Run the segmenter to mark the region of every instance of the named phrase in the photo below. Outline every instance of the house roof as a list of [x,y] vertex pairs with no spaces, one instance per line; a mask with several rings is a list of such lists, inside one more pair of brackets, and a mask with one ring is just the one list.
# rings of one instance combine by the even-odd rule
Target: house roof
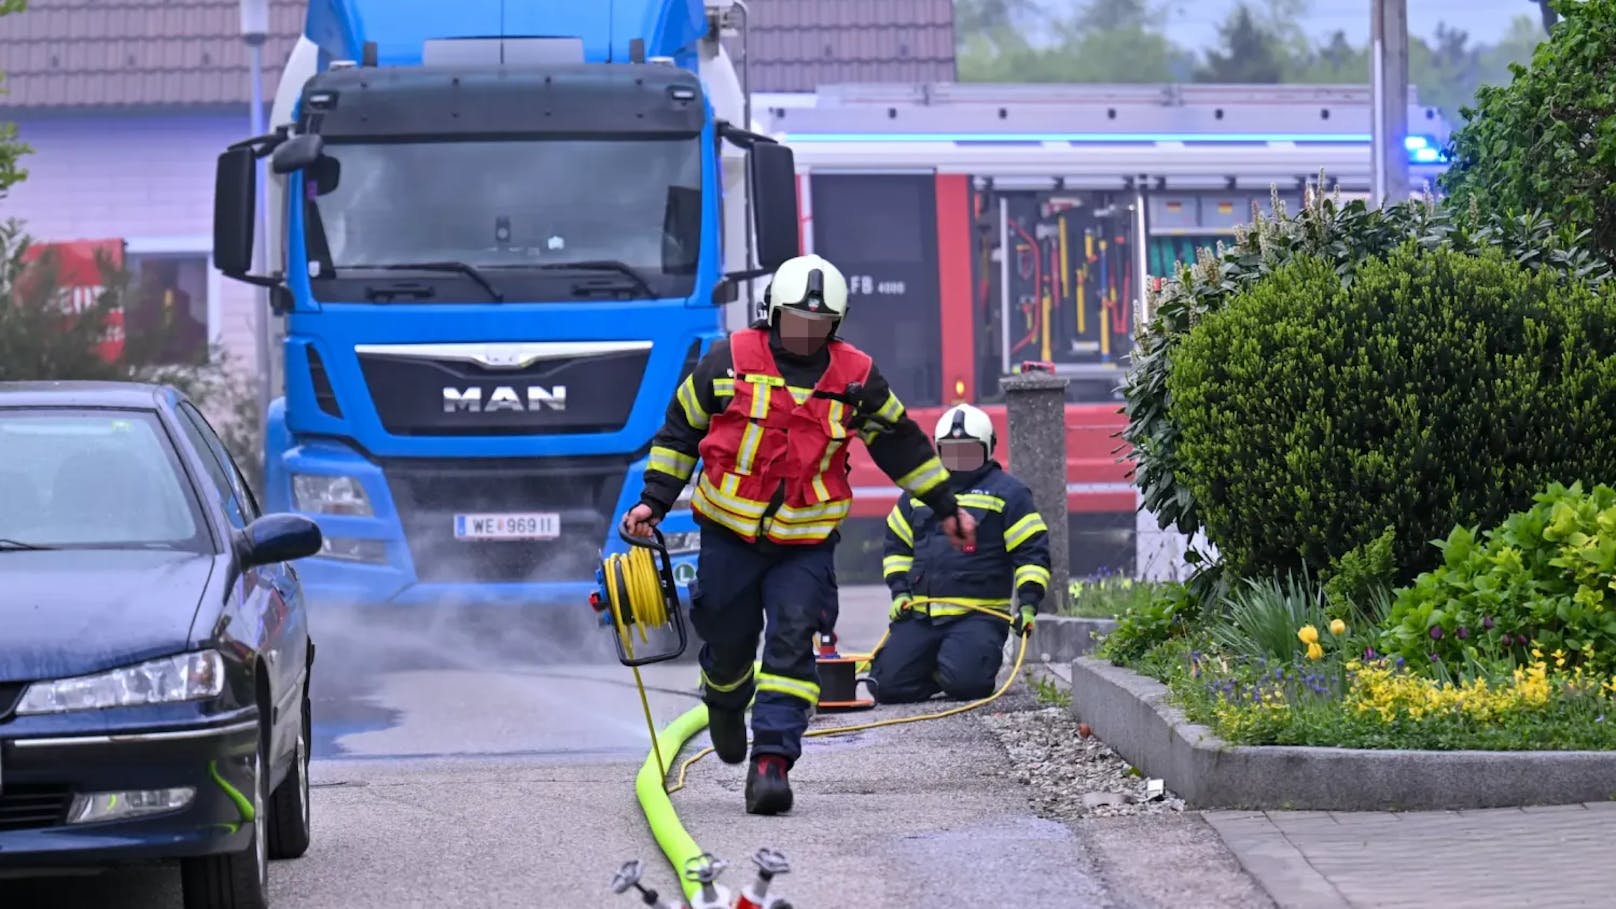
[[[239,105],[250,99],[248,50],[239,36],[239,0],[31,0],[26,12],[0,17],[0,60],[7,76],[0,109],[62,109],[100,107]],[[937,82],[955,78],[952,0],[751,0],[748,76],[755,92],[812,91],[819,84],[850,82]],[[265,96],[272,96],[283,63],[302,28],[306,0],[270,0],[271,34],[264,51]]]

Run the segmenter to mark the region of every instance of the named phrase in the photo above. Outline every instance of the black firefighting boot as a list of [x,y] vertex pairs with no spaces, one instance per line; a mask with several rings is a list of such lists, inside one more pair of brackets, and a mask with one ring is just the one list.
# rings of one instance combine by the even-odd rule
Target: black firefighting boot
[[722,709],[709,705],[709,733],[714,751],[721,761],[732,765],[742,763],[746,758],[748,745],[746,719],[744,710],[734,710]]
[[753,757],[749,770],[745,790],[746,809],[749,814],[774,815],[790,811],[793,804],[793,794],[789,784],[787,763],[784,757],[777,755],[762,755]]

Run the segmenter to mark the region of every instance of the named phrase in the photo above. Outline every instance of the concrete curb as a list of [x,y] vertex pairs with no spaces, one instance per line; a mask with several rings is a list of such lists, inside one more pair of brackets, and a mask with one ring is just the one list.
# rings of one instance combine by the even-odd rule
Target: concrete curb
[[1068,663],[1092,652],[1097,643],[1094,639],[1095,634],[1104,635],[1115,629],[1116,620],[1108,619],[1040,615],[1037,619],[1028,659],[1051,663]]
[[1100,659],[1085,656],[1072,662],[1071,710],[1110,747],[1146,775],[1161,779],[1192,808],[1333,810],[1345,811],[1473,809],[1600,802],[1616,798],[1616,752],[1566,752],[1406,751],[1284,746],[1235,746],[1222,741],[1210,728],[1187,721],[1182,712],[1167,703],[1168,688],[1155,680]]

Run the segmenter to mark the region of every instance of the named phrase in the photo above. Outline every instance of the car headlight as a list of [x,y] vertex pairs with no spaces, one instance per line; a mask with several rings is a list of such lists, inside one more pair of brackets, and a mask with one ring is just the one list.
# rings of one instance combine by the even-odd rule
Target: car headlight
[[203,700],[215,698],[223,691],[225,680],[223,659],[217,651],[207,650],[154,660],[98,674],[31,684],[15,710],[19,715],[56,713]]
[[292,474],[294,506],[303,513],[360,516],[373,516],[373,509],[363,488],[357,478],[344,475],[322,475]]

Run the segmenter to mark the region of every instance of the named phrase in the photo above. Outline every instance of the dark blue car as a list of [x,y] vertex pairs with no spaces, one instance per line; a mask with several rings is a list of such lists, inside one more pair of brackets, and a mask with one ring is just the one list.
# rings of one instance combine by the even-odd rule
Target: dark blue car
[[318,525],[297,515],[264,514],[223,443],[193,404],[173,388],[131,383],[0,383],[0,876],[71,871],[137,862],[179,860],[186,909],[266,906],[268,860],[301,856],[309,846],[309,680],[315,656],[299,582],[291,563],[323,548]]

